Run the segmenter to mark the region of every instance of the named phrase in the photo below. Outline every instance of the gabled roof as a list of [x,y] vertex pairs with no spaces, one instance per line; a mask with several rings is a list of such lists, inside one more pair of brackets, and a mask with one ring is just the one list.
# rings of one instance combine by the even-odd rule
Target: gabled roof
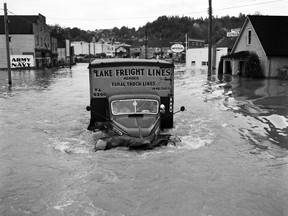
[[288,54],[288,16],[248,16],[257,34],[258,38],[259,38],[267,56],[287,56]]
[[253,16],[255,15],[247,17],[243,26],[240,34],[237,40],[233,49],[234,50],[240,37],[243,36],[244,27],[250,21],[258,37],[267,56],[288,56],[288,16],[259,16],[261,15]]
[[[37,15],[32,15],[30,16],[26,15],[23,16],[8,16],[9,22],[9,34],[33,34],[33,23],[37,23],[37,19],[39,19],[39,16]],[[0,34],[5,34],[4,20],[4,16],[0,16],[0,24],[1,22],[0,29]]]
[[238,37],[226,37],[224,38],[223,38],[217,42],[216,47],[226,47],[229,49],[227,50],[231,50],[233,48],[233,44],[234,45],[237,38]]

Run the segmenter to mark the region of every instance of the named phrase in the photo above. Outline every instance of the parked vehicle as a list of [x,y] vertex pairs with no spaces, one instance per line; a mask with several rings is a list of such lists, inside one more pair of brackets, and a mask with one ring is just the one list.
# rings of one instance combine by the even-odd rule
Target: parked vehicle
[[[112,138],[104,138],[100,142],[104,142],[104,146],[98,148],[106,149],[118,146],[137,147],[145,146],[152,147],[161,143],[167,144],[171,135],[162,133],[165,129],[173,128],[174,94],[174,64],[163,60],[158,60],[111,58],[113,59],[97,59],[90,63],[89,67],[90,87],[90,105],[86,109],[92,113],[88,129],[91,130],[99,129],[111,134],[111,130],[117,135]],[[186,110],[182,106],[181,111]],[[117,137],[117,141],[115,141],[114,137]]]

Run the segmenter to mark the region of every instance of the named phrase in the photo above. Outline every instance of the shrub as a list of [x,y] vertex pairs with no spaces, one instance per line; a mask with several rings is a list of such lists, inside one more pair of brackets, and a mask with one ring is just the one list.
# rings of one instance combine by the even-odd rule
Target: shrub
[[263,78],[264,76],[262,71],[260,62],[259,58],[257,54],[253,52],[252,52],[248,55],[245,66],[245,71],[243,75],[243,77],[252,78]]

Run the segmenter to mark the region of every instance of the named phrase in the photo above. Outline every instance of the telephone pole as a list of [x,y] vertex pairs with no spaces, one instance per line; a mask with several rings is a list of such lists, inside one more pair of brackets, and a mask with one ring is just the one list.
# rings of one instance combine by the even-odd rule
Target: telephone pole
[[11,86],[12,86],[12,78],[11,73],[10,56],[9,39],[9,25],[8,27],[9,22],[7,12],[7,5],[8,4],[4,3],[4,23],[6,39],[6,46],[7,60],[8,76],[8,85]]
[[147,51],[148,47],[148,35],[147,28],[145,28],[145,59],[149,58],[148,57],[148,49]]
[[209,15],[209,22],[208,26],[209,24],[208,31],[208,44],[209,42],[208,51],[208,78],[211,77],[212,63],[212,57],[211,59],[212,53],[212,3],[211,1],[213,0],[209,0],[209,7],[208,11]]

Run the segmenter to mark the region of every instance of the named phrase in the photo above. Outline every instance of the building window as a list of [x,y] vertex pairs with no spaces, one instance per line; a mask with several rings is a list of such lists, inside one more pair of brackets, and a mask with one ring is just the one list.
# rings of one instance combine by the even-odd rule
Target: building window
[[201,62],[202,66],[204,66],[208,65],[208,62],[204,61]]
[[251,29],[249,29],[247,33],[247,44],[250,45],[251,43]]
[[191,61],[191,66],[195,66],[196,64],[196,62],[195,61]]

